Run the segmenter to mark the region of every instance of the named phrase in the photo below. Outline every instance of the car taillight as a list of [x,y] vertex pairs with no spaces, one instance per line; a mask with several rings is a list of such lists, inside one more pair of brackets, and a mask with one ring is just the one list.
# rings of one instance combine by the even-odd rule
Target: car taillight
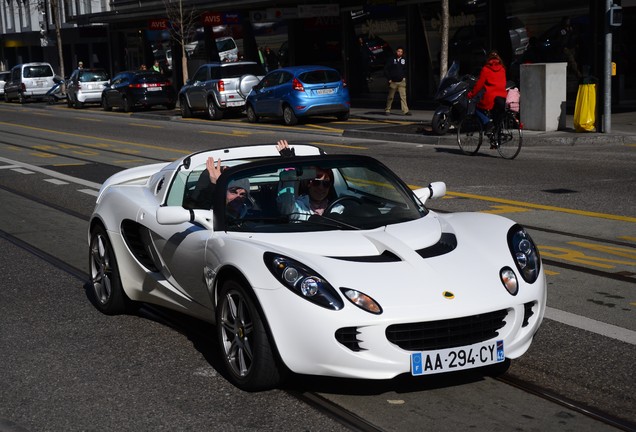
[[26,91],[26,87],[24,83],[21,83],[21,88],[24,93]]
[[142,88],[157,87],[161,87],[170,85],[170,83],[169,82],[165,82],[163,83],[153,83],[133,84],[129,84],[129,88]]
[[78,82],[77,87],[78,90],[81,90],[82,88],[81,83]]
[[342,81],[342,85],[343,87],[347,87],[347,83],[345,79],[343,77]]
[[225,87],[224,82],[223,80],[219,80],[217,84],[218,91],[221,92],[225,91]]
[[303,86],[301,82],[296,78],[294,78],[292,82],[292,89],[298,91],[305,91]]

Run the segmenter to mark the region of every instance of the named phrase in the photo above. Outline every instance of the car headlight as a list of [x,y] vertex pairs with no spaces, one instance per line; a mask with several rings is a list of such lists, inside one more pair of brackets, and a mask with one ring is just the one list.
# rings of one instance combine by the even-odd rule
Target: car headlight
[[343,308],[344,304],[342,299],[337,293],[335,289],[323,278],[319,274],[308,267],[290,258],[269,252],[264,253],[264,263],[277,280],[293,292],[303,298],[313,303],[328,309],[339,310]]
[[507,236],[509,248],[517,268],[523,279],[528,283],[533,283],[537,280],[540,270],[541,261],[538,249],[530,236],[522,226],[518,225],[514,225],[509,231]]

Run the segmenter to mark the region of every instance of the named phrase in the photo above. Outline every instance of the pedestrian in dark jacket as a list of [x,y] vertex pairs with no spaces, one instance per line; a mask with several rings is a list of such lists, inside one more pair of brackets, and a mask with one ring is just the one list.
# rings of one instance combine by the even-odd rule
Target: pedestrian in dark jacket
[[389,84],[389,91],[384,114],[389,115],[396,91],[399,93],[402,111],[403,115],[412,115],[410,114],[406,99],[406,73],[407,75],[406,61],[403,55],[404,51],[402,47],[398,47],[394,58],[389,61],[384,68],[384,72]]

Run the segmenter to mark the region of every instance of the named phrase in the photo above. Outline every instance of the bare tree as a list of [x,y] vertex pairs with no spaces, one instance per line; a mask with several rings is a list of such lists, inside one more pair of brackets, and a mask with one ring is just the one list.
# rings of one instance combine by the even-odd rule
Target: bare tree
[[[50,0],[50,4],[53,24],[55,29],[56,39],[60,68],[60,75],[63,79],[66,75],[65,72],[62,41],[61,34],[61,9],[58,0]],[[64,82],[63,80],[62,87],[62,91],[65,92]]]
[[163,0],[168,18],[171,23],[171,29],[170,34],[173,40],[177,42],[181,48],[181,57],[183,76],[183,85],[187,81],[188,77],[187,59],[185,47],[186,43],[193,37],[199,24],[199,14],[192,8],[184,10],[183,5],[183,0]]

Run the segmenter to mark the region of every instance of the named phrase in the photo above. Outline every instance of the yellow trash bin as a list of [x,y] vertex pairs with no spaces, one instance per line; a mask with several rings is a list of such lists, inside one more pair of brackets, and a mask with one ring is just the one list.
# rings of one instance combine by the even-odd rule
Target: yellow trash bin
[[595,132],[596,89],[596,84],[581,84],[579,86],[575,105],[574,120],[574,127],[576,132]]

